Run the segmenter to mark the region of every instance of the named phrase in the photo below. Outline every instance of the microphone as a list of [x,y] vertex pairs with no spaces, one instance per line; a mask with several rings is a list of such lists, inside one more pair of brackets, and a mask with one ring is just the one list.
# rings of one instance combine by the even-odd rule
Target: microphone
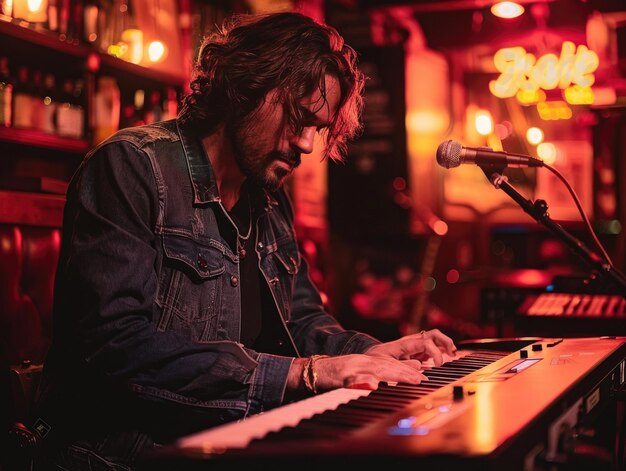
[[447,169],[457,167],[462,164],[475,164],[477,165],[513,167],[519,168],[526,167],[540,167],[544,165],[543,161],[523,154],[508,153],[503,151],[495,151],[489,147],[481,147],[475,148],[463,146],[459,143],[453,140],[448,140],[441,143],[437,150],[436,157],[439,165]]

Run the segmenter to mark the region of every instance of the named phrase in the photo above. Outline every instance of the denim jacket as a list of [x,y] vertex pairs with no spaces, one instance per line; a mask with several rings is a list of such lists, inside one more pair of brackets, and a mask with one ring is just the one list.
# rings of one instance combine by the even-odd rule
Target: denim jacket
[[[218,218],[227,217],[219,196],[213,172],[201,142],[176,119],[120,131],[90,151],[71,180],[65,211],[61,252],[55,287],[53,343],[46,361],[36,419],[45,421],[44,433],[66,443],[76,440],[112,457],[130,461],[144,445],[168,440],[216,424],[242,418],[282,404],[291,357],[253,351],[240,344],[241,307],[238,256],[233,246],[238,232],[234,223],[226,234],[218,232]],[[323,307],[318,291],[309,278],[307,264],[298,249],[290,201],[283,189],[271,194],[259,190],[260,203],[256,225],[256,253],[261,271],[269,287],[288,340],[296,355],[361,353],[379,341],[367,335],[345,330]]]

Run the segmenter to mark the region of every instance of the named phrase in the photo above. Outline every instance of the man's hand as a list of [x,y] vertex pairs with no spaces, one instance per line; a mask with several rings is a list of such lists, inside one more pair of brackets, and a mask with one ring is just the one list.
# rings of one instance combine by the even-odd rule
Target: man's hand
[[[316,391],[326,391],[342,387],[376,389],[380,382],[419,384],[421,381],[429,379],[422,373],[423,367],[422,362],[430,360],[438,367],[447,359],[455,356],[456,348],[452,339],[436,329],[408,335],[396,340],[373,346],[363,354],[353,354],[319,358],[315,360]],[[303,389],[301,377],[307,358],[294,360],[288,383],[288,390]]]
[[365,354],[370,356],[383,357],[390,357],[402,360],[415,359],[422,361],[432,358],[435,366],[439,366],[443,363],[445,354],[451,357],[454,356],[457,349],[452,339],[444,334],[438,329],[434,329],[427,331],[423,331],[419,333],[405,336],[399,339],[371,347]]

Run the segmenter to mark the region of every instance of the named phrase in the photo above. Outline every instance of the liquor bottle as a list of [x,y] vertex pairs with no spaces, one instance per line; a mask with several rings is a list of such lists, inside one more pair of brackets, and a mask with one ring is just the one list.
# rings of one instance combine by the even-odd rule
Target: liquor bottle
[[68,41],[74,44],[79,44],[82,40],[84,36],[83,29],[84,14],[83,11],[83,0],[71,0],[70,5],[70,18],[68,36]]
[[12,126],[12,112],[13,90],[13,85],[9,69],[8,59],[5,57],[0,57],[0,126],[7,127]]
[[163,120],[173,119],[177,116],[178,110],[178,100],[177,93],[176,89],[172,87],[167,87],[163,103]]
[[74,137],[81,138],[85,135],[85,80],[81,79],[74,80],[72,92],[73,96],[72,105],[73,103],[73,111],[72,115],[73,119],[75,132]]
[[13,101],[13,110],[12,114],[13,118],[13,126],[16,128],[32,128],[31,110],[33,97],[29,80],[29,69],[25,66],[20,66],[18,69],[18,78],[14,88]]
[[134,94],[134,109],[133,114],[130,121],[130,126],[138,126],[146,124],[144,109],[145,103],[145,90],[141,89],[137,89]]
[[115,78],[108,76],[100,76],[98,79],[98,84],[94,102],[95,109],[94,116],[94,143],[97,144],[111,135],[120,128],[120,91]]
[[124,28],[121,34],[121,42],[126,45],[126,49],[120,57],[125,60],[136,64],[140,63],[143,57],[143,32],[138,26],[133,8],[134,6],[131,0],[122,0],[123,2],[121,8],[125,7]]
[[84,134],[84,109],[81,102],[82,84],[80,80],[74,81],[70,79],[66,79],[63,83],[62,92],[62,102],[57,108],[56,120],[57,126],[57,133],[62,136],[74,138],[81,138]]
[[57,0],[58,18],[58,25],[59,39],[63,41],[68,40],[69,30],[69,26],[71,14],[71,9],[70,0]]
[[98,18],[100,14],[99,4],[97,0],[88,0],[84,2],[83,11],[83,37],[86,42],[90,44],[95,44],[98,40]]
[[45,132],[51,134],[56,134],[56,115],[58,104],[59,106],[58,100],[55,77],[52,73],[47,73],[44,77],[44,96],[43,100],[44,108],[43,112],[42,129]]
[[36,29],[47,25],[48,21],[48,15],[47,2],[43,0],[37,2],[23,1],[17,1],[13,0],[13,17],[19,19],[20,19],[32,24]]
[[0,17],[5,17],[2,19],[7,19],[12,17],[13,15],[13,0],[0,0]]
[[163,111],[161,103],[161,93],[157,90],[152,90],[150,93],[150,105],[147,110],[145,114],[145,123],[152,123],[157,122],[163,120]]
[[133,125],[134,111],[134,105],[130,103],[125,103],[122,108],[120,120],[120,128],[125,128],[129,127]]
[[59,30],[59,15],[58,0],[48,0],[48,30],[56,32]]
[[43,78],[42,72],[39,70],[34,70],[32,74],[32,87],[31,110],[31,127],[36,130],[43,131],[44,111],[44,101]]
[[103,52],[108,52],[108,48],[114,43],[114,27],[115,21],[114,12],[115,2],[106,0],[108,1],[100,1],[98,5],[97,26],[97,36],[96,45],[97,49]]

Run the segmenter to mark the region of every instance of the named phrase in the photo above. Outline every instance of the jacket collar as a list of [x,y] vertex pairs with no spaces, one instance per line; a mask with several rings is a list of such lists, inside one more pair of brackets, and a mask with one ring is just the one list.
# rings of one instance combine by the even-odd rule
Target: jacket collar
[[199,137],[193,133],[191,129],[185,125],[178,119],[176,119],[177,130],[180,137],[186,161],[193,190],[194,204],[203,204],[221,201],[218,191],[217,185],[214,173],[207,155]]
[[[193,190],[194,204],[200,205],[215,202],[221,202],[214,173],[208,157],[200,139],[192,130],[177,118],[176,121],[177,130],[180,137],[184,153]],[[265,196],[265,209],[270,209],[270,207],[277,204],[277,202],[273,195],[264,189],[257,188],[256,191]]]

